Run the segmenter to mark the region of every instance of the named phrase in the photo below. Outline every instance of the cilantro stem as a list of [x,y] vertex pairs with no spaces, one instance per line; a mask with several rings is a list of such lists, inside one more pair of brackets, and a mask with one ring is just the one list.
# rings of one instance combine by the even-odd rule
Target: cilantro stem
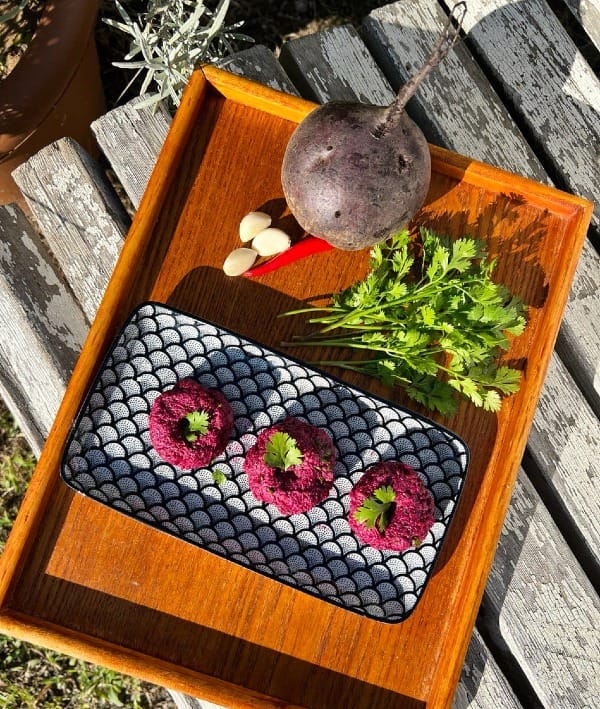
[[[420,300],[428,301],[432,295],[438,296],[446,291],[453,289],[455,285],[450,285],[440,288],[435,288],[436,281],[430,281],[425,285],[400,298],[390,301],[379,302],[372,306],[367,308],[361,308],[359,312],[356,308],[346,309],[340,309],[341,313],[347,313],[342,318],[328,316],[307,319],[310,324],[322,324],[329,323],[322,330],[322,332],[328,332],[334,329],[348,326],[348,322],[359,315],[364,319],[368,319],[369,315],[395,309],[410,303],[413,305]],[[463,290],[463,293],[472,300],[470,294]],[[336,312],[333,308],[329,312]]]
[[283,313],[278,314],[277,317],[284,317],[303,314],[309,313],[320,312],[330,312],[334,310],[334,307],[330,306],[329,307],[321,306],[310,306],[306,308],[297,309],[292,311],[287,311]]
[[[373,364],[378,365],[381,360],[375,359],[370,360],[361,360],[358,364],[356,361],[348,360],[337,360],[315,361],[313,364],[317,366],[335,366],[361,374],[365,374],[365,365]],[[402,377],[395,373],[392,378],[398,383],[410,384],[412,380],[406,377]]]

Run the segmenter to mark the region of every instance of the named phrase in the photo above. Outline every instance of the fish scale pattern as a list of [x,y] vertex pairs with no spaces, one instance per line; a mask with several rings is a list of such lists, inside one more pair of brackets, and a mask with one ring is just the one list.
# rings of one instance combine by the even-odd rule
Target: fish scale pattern
[[[62,478],[70,487],[110,507],[221,556],[355,612],[386,622],[399,622],[406,618],[421,597],[454,511],[468,466],[468,451],[463,441],[450,431],[414,413],[366,393],[223,328],[158,303],[144,303],[132,313],[106,357],[69,436],[61,467]],[[261,431],[290,414],[329,431],[337,452],[334,485],[327,499],[303,514],[284,516],[274,507],[254,499],[243,471],[244,455]],[[436,522],[419,547],[400,553],[376,550],[357,541],[347,522],[350,490],[368,466],[387,459],[398,459],[416,469],[435,498]],[[234,432],[225,450],[206,469],[182,470],[162,460],[150,444],[148,414],[157,396],[185,377],[194,377],[205,387],[219,389],[229,401],[234,414]]]

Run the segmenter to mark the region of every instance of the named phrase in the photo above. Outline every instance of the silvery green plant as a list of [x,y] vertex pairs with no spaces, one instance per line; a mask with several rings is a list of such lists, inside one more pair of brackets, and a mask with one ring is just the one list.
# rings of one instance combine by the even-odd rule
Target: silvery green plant
[[24,10],[29,3],[29,0],[20,0],[11,8],[5,12],[0,15],[0,23],[7,22],[15,18],[18,14]]
[[213,11],[205,6],[204,0],[148,0],[146,10],[132,18],[119,0],[115,0],[115,5],[122,21],[104,17],[105,23],[128,34],[132,37],[129,51],[122,62],[113,62],[114,66],[135,71],[134,76],[120,96],[125,93],[139,76],[144,75],[138,94],[143,95],[154,89],[137,107],[152,105],[155,109],[162,100],[173,110],[179,105],[182,93],[195,66],[201,62],[212,63],[235,51],[234,42],[242,41],[253,42],[251,38],[237,32],[242,22],[226,26],[225,19],[231,0],[220,0]]

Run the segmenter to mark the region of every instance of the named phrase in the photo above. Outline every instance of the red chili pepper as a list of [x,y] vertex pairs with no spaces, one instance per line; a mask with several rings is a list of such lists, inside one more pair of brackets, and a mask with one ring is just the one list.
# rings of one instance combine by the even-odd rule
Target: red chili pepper
[[281,253],[262,263],[247,270],[243,275],[250,278],[263,275],[295,261],[314,254],[327,251],[333,248],[328,242],[316,236],[308,235],[297,242]]

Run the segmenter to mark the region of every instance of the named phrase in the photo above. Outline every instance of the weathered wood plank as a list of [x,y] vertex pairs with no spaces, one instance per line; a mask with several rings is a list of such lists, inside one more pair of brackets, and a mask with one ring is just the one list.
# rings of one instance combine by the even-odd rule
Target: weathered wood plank
[[[303,97],[321,103],[327,101],[329,96],[335,96],[337,100],[358,101],[380,105],[387,105],[392,101],[395,94],[378,66],[353,27],[347,25],[342,27],[331,28],[299,38],[282,46],[279,60],[290,77],[302,92]],[[314,57],[319,57],[318,63],[313,61]]]
[[52,358],[60,369],[70,372],[79,354],[88,326],[79,306],[74,299],[62,275],[56,267],[46,246],[17,205],[5,205],[0,208],[0,271],[4,284],[13,296],[18,298],[28,316],[32,331],[45,343]]
[[[465,46],[459,43],[443,61],[421,84],[417,92],[408,105],[407,110],[421,128],[431,143],[450,147],[458,153],[543,181],[547,180],[545,172],[500,99]],[[446,16],[437,3],[426,0],[408,4],[397,2],[375,10],[365,19],[361,31],[367,45],[395,90],[404,84],[426,60],[437,37],[446,20]]]
[[88,324],[80,308],[42,240],[16,205],[0,207],[0,335],[0,366],[5,387],[6,402],[20,424],[29,435],[32,446],[39,451],[40,438],[45,438],[53,422],[71,372],[88,330]]
[[119,253],[128,224],[128,219],[121,204],[112,191],[99,167],[74,140],[66,138],[47,146],[14,171],[13,175],[58,263],[88,319],[92,320]]
[[600,49],[600,6],[597,0],[562,0],[569,9],[597,48]]
[[101,116],[90,125],[100,147],[109,160],[112,168],[126,192],[134,207],[137,208],[154,167],[159,152],[168,132],[171,122],[171,115],[163,104],[159,104],[155,112],[151,107],[140,107],[141,98],[137,98],[112,110]]
[[522,706],[477,629],[474,629],[459,682],[452,705],[452,709],[489,709],[494,706],[503,709],[518,709]]
[[37,419],[37,412],[29,407],[29,403],[24,395],[18,382],[11,380],[12,366],[0,353],[0,398],[11,413],[21,433],[25,438],[35,457],[39,459],[45,440],[45,435],[38,424]]
[[[600,82],[544,0],[530,0],[523,2],[500,0],[469,0],[464,26],[469,44],[477,50],[479,59],[502,88],[514,112],[527,128],[537,145],[537,149],[551,165],[557,180],[570,191],[596,202],[600,183],[600,122],[598,112],[600,104]],[[596,204],[594,224],[600,229],[600,205]],[[449,9],[454,3],[444,0]]]
[[598,297],[600,286],[600,257],[588,238],[584,245],[574,278],[558,338],[556,349],[589,402],[596,415],[600,417],[600,339],[597,335],[600,331],[600,303]]
[[596,47],[600,50],[600,5],[597,0],[562,0],[583,28]]
[[534,461],[559,508],[571,519],[581,534],[580,545],[585,546],[585,553],[595,560],[598,577],[600,578],[600,496],[598,492],[600,484],[600,421],[574,387],[567,371],[558,357],[553,357],[540,398],[528,442],[528,452]]
[[298,91],[282,67],[268,48],[262,45],[257,45],[237,53],[219,62],[219,67],[239,76],[242,76],[283,92],[298,95]]
[[204,700],[197,699],[173,690],[168,690],[174,702],[177,709],[226,709],[226,708]]
[[589,709],[596,706],[600,692],[600,601],[586,576],[582,574],[572,553],[566,546],[552,518],[539,499],[527,477],[521,474],[517,483],[484,597],[484,606],[489,610],[482,617],[488,633],[501,637],[522,668],[527,669],[527,676],[543,706],[552,709],[556,707]]

